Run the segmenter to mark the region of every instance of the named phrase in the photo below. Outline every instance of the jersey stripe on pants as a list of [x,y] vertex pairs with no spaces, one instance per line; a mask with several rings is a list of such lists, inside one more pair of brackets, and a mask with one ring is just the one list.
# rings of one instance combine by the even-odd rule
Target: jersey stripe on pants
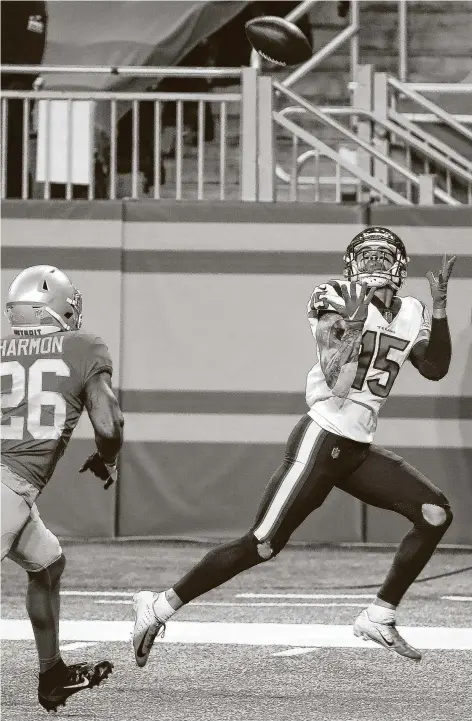
[[262,542],[268,540],[277,531],[299,490],[303,486],[313,467],[314,461],[321,445],[328,433],[309,417],[309,421],[304,431],[301,441],[298,445],[295,456],[287,466],[275,492],[262,517],[253,532],[255,537]]

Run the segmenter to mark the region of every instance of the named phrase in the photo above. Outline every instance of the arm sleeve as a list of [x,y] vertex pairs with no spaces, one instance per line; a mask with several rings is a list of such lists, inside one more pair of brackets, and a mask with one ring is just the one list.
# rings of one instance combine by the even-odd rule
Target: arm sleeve
[[410,360],[420,373],[424,377],[430,380],[440,380],[448,373],[452,353],[450,333],[447,318],[438,319],[433,317],[431,323],[431,330],[429,336],[420,337],[421,330],[410,352]]

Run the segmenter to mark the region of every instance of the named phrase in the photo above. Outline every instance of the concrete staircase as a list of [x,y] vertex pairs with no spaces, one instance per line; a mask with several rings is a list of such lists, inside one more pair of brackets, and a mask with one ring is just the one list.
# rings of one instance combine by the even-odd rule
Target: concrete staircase
[[[472,2],[416,2],[412,0],[408,5],[408,81],[459,82],[472,71]],[[397,2],[375,2],[361,2],[360,23],[360,63],[371,63],[377,70],[398,74],[397,40],[398,36]],[[317,105],[349,105],[349,44],[347,43],[333,55],[329,57],[313,72],[299,81],[293,89]],[[337,17],[335,2],[325,1],[314,6],[310,15],[315,51],[323,46],[346,26],[346,21]],[[227,187],[226,197],[239,197],[239,112],[236,105],[228,104]],[[216,140],[205,145],[205,198],[216,200],[219,196],[219,148]],[[183,194],[184,198],[196,198],[197,169],[196,150],[185,146]],[[278,162],[288,170],[291,162],[291,141],[280,132],[276,142]],[[167,180],[161,191],[164,197],[175,197],[175,163],[170,159],[165,161]],[[318,127],[317,136],[333,148],[350,145],[328,128]],[[287,200],[289,195],[288,185],[278,182],[277,200]],[[282,80],[287,72],[264,65],[263,72],[270,72],[275,79]],[[313,201],[314,194],[313,188],[305,188],[300,191],[300,200]],[[334,188],[323,188],[322,200],[334,200]],[[332,163],[321,161],[321,174],[333,174]],[[216,138],[219,137],[218,111],[215,105]],[[232,88],[224,87],[226,93]]]

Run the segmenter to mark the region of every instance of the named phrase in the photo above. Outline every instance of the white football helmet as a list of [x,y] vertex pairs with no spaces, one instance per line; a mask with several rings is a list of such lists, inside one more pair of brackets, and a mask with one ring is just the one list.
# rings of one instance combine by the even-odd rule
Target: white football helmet
[[26,335],[35,334],[43,334],[58,331],[78,330],[82,323],[82,295],[61,270],[52,266],[42,265],[27,268],[18,274],[9,289],[5,312],[14,333]]
[[407,265],[409,261],[404,244],[398,236],[387,228],[379,227],[370,227],[356,235],[350,243],[343,258],[345,263],[344,276],[349,280],[359,283],[366,283],[369,288],[389,287],[395,291],[400,289],[407,275]]

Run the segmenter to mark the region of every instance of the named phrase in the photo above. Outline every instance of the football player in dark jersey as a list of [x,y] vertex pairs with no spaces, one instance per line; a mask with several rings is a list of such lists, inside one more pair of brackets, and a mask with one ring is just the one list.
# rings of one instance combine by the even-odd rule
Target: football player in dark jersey
[[328,281],[314,289],[307,308],[310,325],[317,344],[317,360],[307,377],[306,401],[309,409],[292,431],[287,443],[285,458],[268,483],[253,524],[247,533],[212,550],[169,589],[159,592],[141,591],[134,596],[135,619],[133,637],[136,664],[142,668],[146,663],[155,638],[164,632],[166,623],[180,607],[237,575],[277,555],[298,527],[310,513],[321,506],[334,486],[368,504],[400,513],[413,525],[400,544],[388,574],[374,601],[357,616],[353,629],[356,636],[369,640],[410,659],[421,660],[421,653],[404,640],[396,627],[396,609],[404,595],[426,564],[452,521],[452,513],[447,498],[425,476],[399,456],[373,443],[379,409],[386,400],[402,366],[408,359],[426,379],[438,381],[447,374],[451,357],[451,346],[446,309],[447,284],[455,259],[445,257],[438,277],[428,272],[433,304],[432,320],[424,304],[413,296],[399,297],[397,293],[406,277],[408,259],[403,241],[389,229],[373,227],[360,232],[349,244],[344,257],[344,278]]
[[9,290],[5,311],[13,333],[1,340],[1,415],[1,553],[24,568],[28,576],[26,607],[33,628],[39,660],[38,700],[46,710],[54,710],[73,694],[99,684],[111,673],[113,666],[110,661],[65,665],[59,650],[60,579],[65,566],[65,558],[58,540],[45,526],[37,509],[36,500],[50,478],[85,407],[94,429],[97,450],[85,462],[80,471],[89,470],[109,487],[117,477],[117,458],[123,439],[123,416],[111,387],[112,363],[106,344],[98,336],[82,332],[82,296],[63,272],[53,266],[34,266],[24,270],[15,278]]

